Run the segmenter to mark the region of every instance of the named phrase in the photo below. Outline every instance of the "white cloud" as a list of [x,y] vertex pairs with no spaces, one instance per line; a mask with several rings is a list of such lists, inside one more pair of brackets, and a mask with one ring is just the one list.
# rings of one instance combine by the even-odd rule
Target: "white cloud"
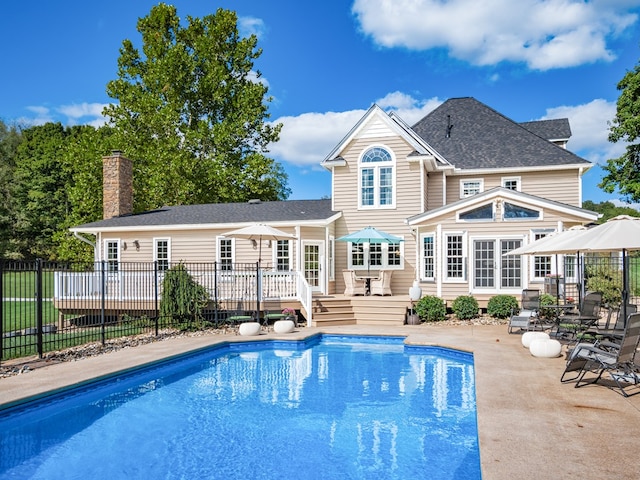
[[352,9],[364,34],[371,37],[376,44],[390,48],[399,47],[417,50],[445,48],[452,57],[477,65],[494,65],[502,61],[523,62],[536,71],[568,67],[599,61],[611,61],[615,56],[607,47],[607,40],[620,34],[637,20],[637,15],[631,12],[638,7],[638,1],[597,1],[586,2],[582,0],[461,0],[444,2],[440,0],[355,0]]
[[254,35],[259,38],[262,38],[266,31],[265,25],[262,19],[257,18],[253,17],[238,17],[238,29],[241,36],[247,37],[253,34]]
[[568,143],[568,149],[595,163],[604,163],[609,159],[620,157],[624,152],[626,146],[625,142],[612,143],[608,141],[609,123],[614,117],[616,112],[616,103],[600,99],[595,99],[588,103],[574,106],[560,106],[547,109],[546,114],[541,119],[568,118],[571,126],[572,136]]
[[[367,110],[358,109],[344,112],[307,113],[296,116],[280,117],[274,122],[283,124],[279,142],[270,145],[270,154],[280,160],[296,166],[319,166],[326,156],[349,132],[364,115]],[[375,102],[386,111],[394,111],[406,122],[411,125],[431,111],[442,102],[436,98],[420,101],[406,94],[399,92],[392,92]]]
[[79,104],[63,105],[57,109],[58,112],[66,117],[66,119],[63,123],[67,125],[85,124],[99,127],[103,125],[107,122],[107,118],[102,115],[102,111],[108,104],[94,103],[85,103],[87,102]]

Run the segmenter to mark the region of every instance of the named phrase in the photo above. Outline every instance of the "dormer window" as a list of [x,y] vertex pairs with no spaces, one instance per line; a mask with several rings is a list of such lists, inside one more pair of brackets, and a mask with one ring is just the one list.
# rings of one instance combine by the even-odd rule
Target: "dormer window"
[[380,207],[387,208],[395,206],[395,161],[393,156],[390,151],[383,147],[376,146],[370,148],[365,151],[360,160],[359,171],[359,208],[373,208]]

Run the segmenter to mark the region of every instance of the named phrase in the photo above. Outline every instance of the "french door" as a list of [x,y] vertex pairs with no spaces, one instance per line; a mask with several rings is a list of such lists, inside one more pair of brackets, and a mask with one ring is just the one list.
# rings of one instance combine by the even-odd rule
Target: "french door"
[[304,276],[311,288],[313,292],[323,292],[324,278],[322,262],[324,261],[324,242],[305,241],[303,244],[303,268]]
[[521,256],[504,255],[509,251],[521,246],[522,241],[518,239],[474,239],[473,244],[473,283],[474,289],[500,290],[505,289],[518,289],[522,287],[522,261]]

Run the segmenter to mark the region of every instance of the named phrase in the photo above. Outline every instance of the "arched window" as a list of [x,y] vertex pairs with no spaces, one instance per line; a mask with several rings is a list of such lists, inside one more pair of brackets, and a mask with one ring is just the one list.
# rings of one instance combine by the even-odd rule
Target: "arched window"
[[359,177],[360,194],[359,199],[359,204],[360,208],[393,207],[395,204],[395,161],[391,153],[387,149],[377,146],[369,148],[365,151],[360,160]]

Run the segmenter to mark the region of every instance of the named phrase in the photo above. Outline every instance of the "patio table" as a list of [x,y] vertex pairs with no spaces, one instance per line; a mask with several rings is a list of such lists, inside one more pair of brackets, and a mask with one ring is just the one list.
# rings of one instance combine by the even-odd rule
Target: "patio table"
[[366,295],[370,295],[371,291],[371,287],[370,289],[372,279],[378,279],[380,275],[376,274],[356,274],[356,279],[359,280],[364,280],[365,282],[365,291]]

